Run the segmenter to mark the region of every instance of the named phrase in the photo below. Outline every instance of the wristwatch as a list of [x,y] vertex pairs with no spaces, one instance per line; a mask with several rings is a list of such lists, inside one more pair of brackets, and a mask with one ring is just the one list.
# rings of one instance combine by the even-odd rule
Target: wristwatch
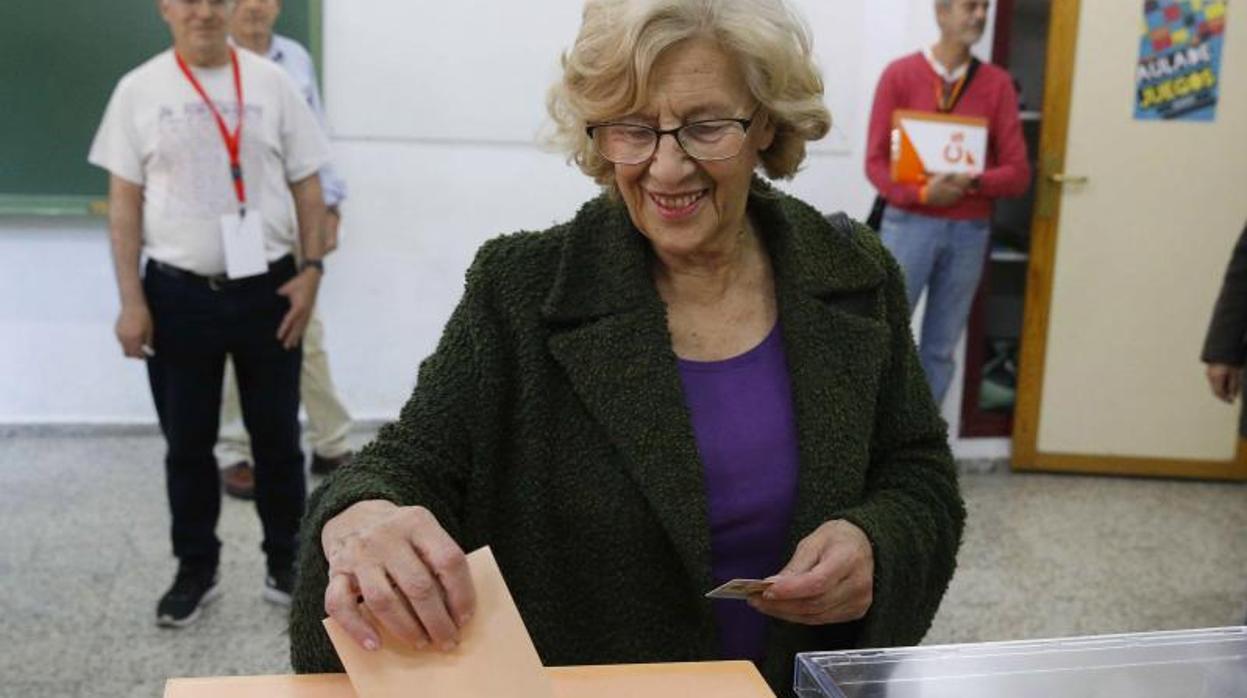
[[309,268],[314,268],[318,270],[323,277],[325,270],[323,259],[303,259],[299,266],[300,272]]

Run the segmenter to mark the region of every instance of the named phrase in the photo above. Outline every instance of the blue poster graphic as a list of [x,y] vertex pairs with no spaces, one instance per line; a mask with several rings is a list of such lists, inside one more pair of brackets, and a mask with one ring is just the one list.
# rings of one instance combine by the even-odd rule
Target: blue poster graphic
[[1224,48],[1227,6],[1230,0],[1145,0],[1139,58],[1136,74],[1135,119],[1142,120],[1214,121],[1219,92],[1221,58]]

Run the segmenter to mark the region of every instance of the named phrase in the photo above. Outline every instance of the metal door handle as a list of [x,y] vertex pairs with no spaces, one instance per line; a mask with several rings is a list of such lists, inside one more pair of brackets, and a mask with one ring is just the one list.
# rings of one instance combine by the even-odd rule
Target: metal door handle
[[1058,184],[1062,184],[1081,185],[1085,184],[1089,181],[1089,177],[1083,176],[1067,175],[1063,173],[1053,173],[1048,177],[1051,182]]

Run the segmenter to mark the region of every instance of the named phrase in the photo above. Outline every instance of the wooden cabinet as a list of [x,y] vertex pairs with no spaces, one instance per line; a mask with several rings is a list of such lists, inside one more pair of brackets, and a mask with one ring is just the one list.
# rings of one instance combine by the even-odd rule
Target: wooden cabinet
[[[997,200],[994,210],[989,254],[968,322],[959,436],[965,438],[1009,436],[1012,432],[1026,284],[1036,183],[1033,178],[1028,192],[1022,197]],[[1049,3],[1045,0],[1001,0],[997,7],[992,62],[1010,71],[1020,92],[1022,126],[1033,171],[1037,175],[1045,56]]]

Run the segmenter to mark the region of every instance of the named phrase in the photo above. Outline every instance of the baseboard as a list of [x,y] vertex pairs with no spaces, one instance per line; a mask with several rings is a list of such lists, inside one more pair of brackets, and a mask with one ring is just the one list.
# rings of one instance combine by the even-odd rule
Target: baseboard
[[[158,425],[153,422],[132,422],[124,423],[112,422],[58,422],[56,423],[0,423],[0,439],[24,437],[24,438],[129,437],[159,436],[160,432]],[[354,419],[351,433],[374,433],[384,425],[394,419],[374,418]],[[306,420],[302,420],[302,424],[306,427]]]

